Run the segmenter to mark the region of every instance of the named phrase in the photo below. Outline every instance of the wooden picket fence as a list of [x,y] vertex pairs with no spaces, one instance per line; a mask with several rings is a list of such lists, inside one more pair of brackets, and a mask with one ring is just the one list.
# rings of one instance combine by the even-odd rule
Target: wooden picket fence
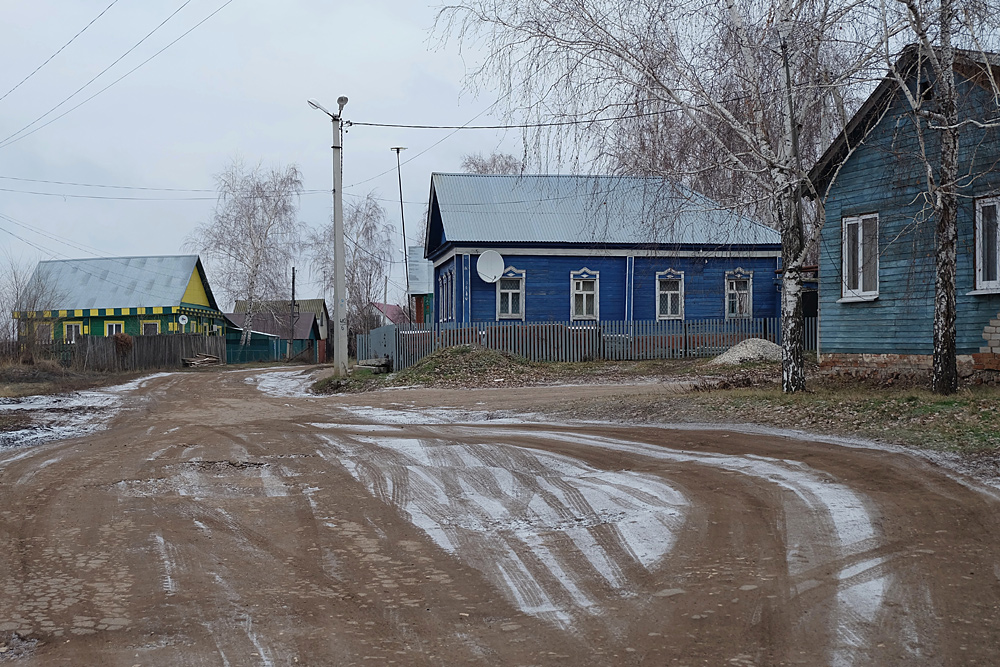
[[[780,343],[780,321],[777,317],[740,320],[689,320],[570,322],[490,322],[463,324],[406,324],[381,327],[357,338],[358,359],[391,358],[395,371],[408,368],[436,350],[456,345],[479,345],[513,354],[534,361],[557,362],[575,362],[593,360],[643,360],[715,356],[747,338],[760,338]],[[816,318],[806,318],[806,350],[816,350]]]

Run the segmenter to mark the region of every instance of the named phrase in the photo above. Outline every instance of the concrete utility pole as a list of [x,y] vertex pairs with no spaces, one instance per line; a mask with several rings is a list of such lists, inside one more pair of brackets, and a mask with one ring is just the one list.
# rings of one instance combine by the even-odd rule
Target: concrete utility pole
[[334,372],[336,376],[347,377],[347,336],[346,277],[342,189],[342,142],[344,123],[341,118],[342,111],[349,99],[342,95],[338,100],[338,111],[335,115],[313,99],[307,100],[310,106],[327,114],[331,119],[333,126],[333,211],[334,233],[335,293],[333,332],[334,338]]
[[408,258],[407,241],[405,231],[405,224],[403,194],[401,180],[401,175],[400,152],[406,149],[405,147],[393,147],[389,149],[396,153],[397,159],[397,171],[399,187],[401,220],[402,246],[404,257],[404,271],[406,282],[406,310],[408,322],[412,324],[412,312],[410,306],[410,289],[408,269]]

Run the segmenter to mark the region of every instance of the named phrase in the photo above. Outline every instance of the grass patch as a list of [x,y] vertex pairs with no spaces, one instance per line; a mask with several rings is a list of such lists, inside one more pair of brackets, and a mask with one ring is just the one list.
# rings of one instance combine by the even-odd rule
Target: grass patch
[[782,394],[779,389],[741,389],[705,393],[691,397],[702,407],[720,414],[726,414],[733,420],[835,434],[857,436],[895,443],[971,455],[1000,450],[1000,389],[993,387],[974,387],[963,390],[954,396],[942,397],[925,390],[866,387],[862,385],[825,385],[821,379],[815,379],[812,391],[794,394]]

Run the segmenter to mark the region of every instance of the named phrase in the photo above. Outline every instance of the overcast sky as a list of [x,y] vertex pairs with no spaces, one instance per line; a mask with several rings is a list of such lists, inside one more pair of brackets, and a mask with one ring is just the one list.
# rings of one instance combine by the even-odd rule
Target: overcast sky
[[[27,259],[170,254],[181,253],[187,235],[212,216],[214,176],[235,156],[269,165],[299,165],[307,192],[301,199],[300,217],[307,225],[321,225],[330,215],[331,160],[329,118],[307,106],[312,97],[334,110],[339,95],[351,98],[343,117],[357,122],[446,125],[498,123],[490,109],[495,100],[462,92],[465,72],[477,62],[475,54],[460,54],[456,46],[439,47],[429,34],[437,9],[418,0],[368,0],[360,3],[317,0],[40,0],[5,4],[0,59],[0,133],[0,247]],[[458,171],[462,156],[470,152],[521,151],[518,132],[417,130],[353,127],[345,138],[345,203],[376,189],[398,234],[399,206],[394,146],[404,146],[402,174],[408,237],[416,245],[432,171]],[[217,10],[215,15],[104,92],[99,92]],[[66,185],[17,179],[139,188],[177,188],[182,192]],[[132,48],[119,62],[49,115],[41,118]],[[299,295],[318,296],[319,287],[300,280]],[[403,283],[401,261],[391,274],[397,287]],[[93,20],[92,24],[57,55],[52,56]],[[135,45],[175,12],[173,16],[141,44]],[[57,118],[96,93],[93,99]]]

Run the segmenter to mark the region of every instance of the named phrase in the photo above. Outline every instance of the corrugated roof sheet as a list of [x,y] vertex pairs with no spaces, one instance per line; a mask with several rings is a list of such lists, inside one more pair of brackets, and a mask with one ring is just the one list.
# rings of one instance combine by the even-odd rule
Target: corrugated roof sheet
[[[326,304],[324,299],[297,299],[296,304],[300,312],[311,312],[319,316],[324,314],[326,309]],[[270,300],[266,300],[258,302],[258,309],[262,312],[287,312],[288,308],[288,301]],[[234,306],[234,313],[245,313],[247,309],[247,300],[237,299]]]
[[199,258],[195,255],[177,256],[117,257],[40,261],[34,272],[52,292],[54,302],[45,306],[44,310],[59,309],[117,308],[179,306]]
[[653,178],[571,175],[491,175],[434,173],[432,177],[432,186],[440,212],[446,241],[453,243],[532,243],[741,245],[746,244],[777,244],[781,241],[777,232],[745,216],[740,215],[693,191],[663,179]]

